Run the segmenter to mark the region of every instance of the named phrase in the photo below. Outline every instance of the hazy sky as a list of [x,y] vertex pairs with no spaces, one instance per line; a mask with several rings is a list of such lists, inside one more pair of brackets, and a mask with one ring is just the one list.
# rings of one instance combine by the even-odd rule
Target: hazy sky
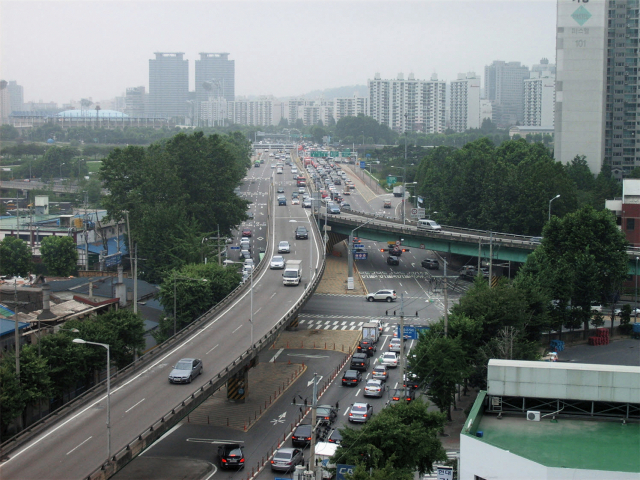
[[25,101],[54,101],[60,103],[91,97],[95,101],[122,95],[127,87],[148,86],[148,62],[156,51],[185,53],[190,65],[190,90],[194,90],[194,68],[199,52],[229,52],[236,65],[236,95],[262,95],[293,96],[317,89],[362,84],[379,72],[382,78],[395,78],[399,72],[415,74],[417,79],[428,79],[435,72],[441,80],[452,80],[461,72],[474,71],[484,76],[484,66],[495,60],[519,61],[530,67],[544,57],[555,63],[556,4],[554,0],[509,0],[329,1],[300,0],[293,2],[255,1],[56,1],[0,0],[0,79],[15,80],[24,87]]

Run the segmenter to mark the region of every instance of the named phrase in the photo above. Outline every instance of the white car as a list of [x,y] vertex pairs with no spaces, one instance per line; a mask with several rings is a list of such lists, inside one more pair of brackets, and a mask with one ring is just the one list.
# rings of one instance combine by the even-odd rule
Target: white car
[[273,256],[271,260],[270,265],[270,269],[284,269],[286,264],[284,257],[280,256]]
[[395,290],[389,289],[384,289],[373,293],[369,293],[366,297],[366,300],[370,302],[377,300],[389,302],[395,301],[397,297]]
[[402,343],[399,338],[392,338],[389,344],[389,351],[392,352],[399,352],[401,351]]
[[388,367],[389,368],[396,368],[398,365],[398,358],[395,352],[386,352],[380,357],[380,361],[379,363]]
[[384,392],[384,386],[382,381],[377,379],[369,379],[366,384],[363,395],[366,397],[382,397]]
[[288,241],[280,241],[278,247],[278,253],[290,253],[290,245]]
[[291,203],[291,205],[299,205],[300,203],[300,202],[299,198],[292,198]]

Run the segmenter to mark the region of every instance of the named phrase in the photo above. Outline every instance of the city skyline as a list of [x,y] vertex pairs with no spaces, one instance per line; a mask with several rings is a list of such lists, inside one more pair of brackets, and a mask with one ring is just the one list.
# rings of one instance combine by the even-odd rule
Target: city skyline
[[24,101],[51,101],[61,104],[85,98],[101,101],[123,95],[126,89],[141,86],[149,89],[148,63],[156,51],[181,51],[189,62],[189,91],[195,91],[195,62],[202,51],[229,52],[236,65],[236,95],[290,97],[316,90],[352,85],[364,85],[378,73],[384,78],[395,78],[399,72],[426,81],[435,73],[446,83],[456,79],[459,72],[481,71],[495,60],[516,61],[530,67],[544,57],[555,63],[555,32],[556,2],[551,0],[510,1],[448,1],[424,0],[416,2],[390,1],[365,3],[361,1],[241,2],[65,2],[61,1],[27,2],[4,1],[0,4],[1,78],[15,81],[24,87]]

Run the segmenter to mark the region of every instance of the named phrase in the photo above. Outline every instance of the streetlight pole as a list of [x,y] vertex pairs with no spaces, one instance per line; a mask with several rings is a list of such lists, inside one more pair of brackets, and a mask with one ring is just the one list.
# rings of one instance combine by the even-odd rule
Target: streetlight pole
[[635,306],[634,315],[637,320],[638,312],[638,262],[639,258],[637,255],[635,258],[636,262],[635,281]]
[[60,177],[62,180],[62,166],[63,166],[67,163],[61,163],[60,166]]
[[250,279],[250,349],[253,349],[253,274],[254,268],[252,264],[251,268]]
[[107,424],[107,442],[108,462],[112,461],[111,460],[111,444],[110,421],[110,348],[108,344],[104,344],[95,342],[86,341],[79,338],[73,339],[73,343],[82,344],[87,344],[100,346],[105,348],[107,352]]
[[549,204],[548,217],[548,221],[550,221],[551,213],[551,203],[562,195],[559,194],[557,195],[551,199],[550,198]]
[[408,113],[405,113],[405,152],[404,156],[403,177],[403,195],[402,199],[403,209],[402,214],[403,212],[403,225],[406,225],[406,183],[407,179],[406,176],[407,154],[408,134],[406,128]]

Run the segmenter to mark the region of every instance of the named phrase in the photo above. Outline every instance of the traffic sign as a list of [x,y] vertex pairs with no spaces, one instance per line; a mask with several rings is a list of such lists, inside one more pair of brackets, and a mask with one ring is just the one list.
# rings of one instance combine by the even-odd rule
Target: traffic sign
[[358,244],[354,243],[353,246],[354,249],[363,249],[365,248],[364,244],[356,243]]
[[387,184],[393,184],[397,182],[397,177],[389,175],[387,178]]
[[366,167],[366,162],[364,161],[360,161],[360,167],[361,169],[365,169]]
[[411,208],[410,216],[413,218],[424,218],[425,214],[425,209],[423,208]]
[[[408,339],[418,339],[418,332],[423,331],[429,330],[429,326],[419,325],[409,325],[405,324],[403,329],[404,337]],[[397,332],[398,338],[400,335],[400,324],[397,328]]]
[[366,260],[368,256],[368,252],[354,252],[354,259],[357,260]]
[[230,249],[233,250],[239,250],[242,248],[238,246],[231,246]]

